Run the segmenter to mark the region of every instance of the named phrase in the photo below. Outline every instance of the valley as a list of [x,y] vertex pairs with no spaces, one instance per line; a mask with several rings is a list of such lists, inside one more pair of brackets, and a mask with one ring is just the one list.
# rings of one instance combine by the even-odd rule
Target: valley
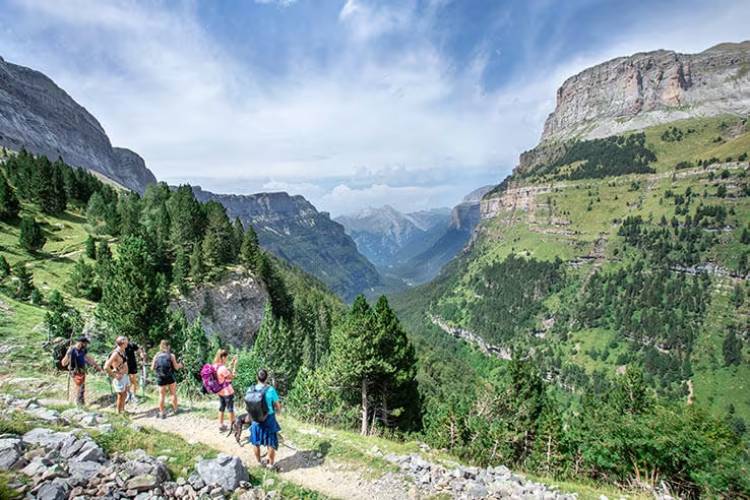
[[[251,468],[254,485],[290,498],[555,498],[615,496],[660,498],[745,497],[750,494],[750,162],[749,45],[744,43],[719,45],[696,55],[657,51],[610,60],[576,74],[562,84],[538,146],[522,154],[514,171],[497,185],[478,188],[456,206],[403,214],[389,205],[333,219],[302,196],[285,193],[219,194],[186,184],[175,187],[156,180],[138,154],[112,147],[99,122],[42,73],[0,61],[0,199],[0,379],[3,397],[0,425],[14,443],[1,449],[15,458],[0,473],[0,492],[15,499],[67,477],[68,462],[56,464],[60,477],[16,477],[23,461],[15,455],[33,426],[77,427],[53,412],[71,410],[60,395],[67,374],[54,368],[56,349],[85,334],[97,360],[109,354],[115,338],[126,334],[153,356],[164,339],[185,365],[176,376],[184,412],[161,418],[144,406],[131,405],[132,415],[112,415],[110,380],[93,377],[87,397],[127,441],[174,457],[171,475],[191,476],[199,460],[194,444],[235,455],[240,465],[253,463],[250,454],[215,432],[214,396],[204,394],[200,371],[222,347],[238,357],[233,382],[240,393],[255,383],[259,368],[267,368],[283,400],[282,426],[295,450],[283,450],[277,471]],[[176,450],[165,451],[153,442],[166,434]],[[150,386],[141,396],[153,406],[155,393]],[[91,439],[113,447],[94,430]],[[216,491],[216,498],[230,498],[232,491]]]

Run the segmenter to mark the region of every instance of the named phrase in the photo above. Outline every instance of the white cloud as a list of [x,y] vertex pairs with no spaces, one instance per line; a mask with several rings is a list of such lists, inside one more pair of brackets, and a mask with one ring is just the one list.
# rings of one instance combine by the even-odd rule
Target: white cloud
[[[346,41],[322,70],[301,57],[289,59],[287,72],[261,77],[245,61],[237,60],[206,31],[190,2],[177,10],[136,2],[14,0],[18,13],[13,24],[0,28],[0,42],[7,60],[39,69],[54,79],[100,120],[115,144],[137,150],[157,176],[175,181],[209,177],[231,189],[231,179],[243,179],[238,185],[303,193],[331,212],[352,211],[358,207],[388,203],[416,209],[431,203],[446,205],[475,187],[461,184],[466,172],[493,172],[498,181],[515,163],[520,152],[536,144],[546,115],[553,109],[555,90],[565,78],[587,66],[618,55],[664,47],[695,52],[719,41],[746,38],[747,3],[729,3],[709,15],[702,11],[676,12],[673,20],[644,20],[637,32],[613,35],[611,44],[559,59],[530,57],[511,84],[486,92],[480,82],[489,54],[481,49],[465,68],[455,68],[420,31],[430,28],[414,16],[411,1],[380,7],[364,0],[348,0],[338,14]],[[385,34],[411,32],[410,42],[383,56],[373,48]],[[292,0],[259,0],[288,7]],[[60,44],[51,43],[49,33],[59,33]],[[335,178],[336,187],[325,184]]]

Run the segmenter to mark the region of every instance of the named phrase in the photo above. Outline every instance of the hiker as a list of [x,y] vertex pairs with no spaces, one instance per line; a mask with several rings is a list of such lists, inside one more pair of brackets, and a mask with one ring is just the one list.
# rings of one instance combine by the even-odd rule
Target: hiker
[[125,352],[128,370],[128,375],[130,382],[129,391],[127,399],[127,402],[132,402],[137,405],[138,403],[137,397],[138,385],[138,362],[137,357],[140,358],[141,363],[145,363],[146,357],[145,351],[136,343],[128,341],[128,342]]
[[104,368],[107,373],[112,379],[112,388],[116,396],[116,412],[123,413],[130,383],[128,372],[127,358],[125,353],[128,343],[127,337],[121,336],[116,337],[116,345],[114,350],[105,363]]
[[178,404],[176,388],[175,370],[181,369],[183,365],[177,361],[176,357],[171,351],[170,343],[166,340],[162,340],[160,344],[160,352],[156,354],[153,359],[151,369],[156,373],[157,385],[159,388],[159,418],[166,419],[165,406],[165,399],[167,390],[169,389],[171,396],[174,415],[178,413]]
[[257,375],[257,384],[248,389],[245,399],[248,412],[253,420],[250,430],[249,442],[255,447],[254,452],[257,462],[262,465],[261,459],[260,446],[265,446],[268,451],[268,462],[266,466],[270,469],[275,468],[275,454],[278,447],[278,434],[281,429],[276,419],[276,412],[281,411],[280,399],[274,387],[267,383],[268,375],[266,369],[260,369]]
[[237,362],[237,358],[235,355],[227,368],[226,362],[229,355],[228,351],[224,349],[219,349],[215,355],[214,362],[218,381],[223,387],[217,394],[219,398],[219,411],[218,415],[219,425],[219,431],[224,432],[228,430],[224,423],[224,412],[228,412],[231,427],[235,421],[234,398],[234,390],[231,382],[235,375],[235,370]]
[[60,364],[68,370],[73,381],[76,398],[76,404],[82,407],[85,403],[85,391],[86,369],[87,365],[93,366],[99,373],[104,371],[87,352],[89,341],[85,336],[81,336],[76,340],[76,344],[68,349]]

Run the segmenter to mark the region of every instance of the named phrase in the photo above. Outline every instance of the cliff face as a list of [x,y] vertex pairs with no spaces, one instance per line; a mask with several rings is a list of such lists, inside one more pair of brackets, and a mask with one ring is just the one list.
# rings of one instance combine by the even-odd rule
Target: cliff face
[[239,272],[232,272],[219,282],[202,285],[185,297],[181,297],[172,303],[172,307],[182,309],[190,323],[200,316],[202,326],[208,335],[218,335],[224,345],[230,345],[238,348],[251,346],[260,327],[268,295],[261,283],[253,277]]
[[25,67],[9,63],[0,58],[0,145],[15,150],[23,148],[32,153],[48,156],[52,161],[61,156],[66,163],[98,172],[128,188],[142,193],[147,185],[156,181],[155,177],[146,167],[142,158],[127,149],[113,148],[104,130],[96,119],[50,79],[41,73]]
[[591,67],[565,81],[558,91],[556,109],[546,120],[541,143],[579,138],[599,138],[674,120],[699,116],[713,116],[726,113],[747,114],[750,110],[750,41],[739,43],[729,43],[718,45],[698,54],[684,54],[663,50],[622,57]]
[[263,193],[248,195],[216,194],[194,187],[195,197],[201,201],[215,200],[224,205],[230,218],[239,217],[244,224],[252,224],[258,234],[261,245],[270,252],[316,277],[345,299],[351,299],[357,294],[380,283],[380,277],[374,266],[359,252],[353,240],[345,232],[343,226],[333,221],[327,213],[320,212],[302,196],[291,196],[286,193]]

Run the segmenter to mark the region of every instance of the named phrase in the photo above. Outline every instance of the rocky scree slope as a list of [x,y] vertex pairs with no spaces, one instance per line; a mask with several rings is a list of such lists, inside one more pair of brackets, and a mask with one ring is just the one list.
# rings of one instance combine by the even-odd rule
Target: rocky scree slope
[[258,235],[261,246],[277,256],[316,277],[345,299],[351,299],[359,293],[380,283],[380,277],[375,267],[358,251],[354,242],[345,232],[343,226],[332,220],[328,213],[320,212],[302,196],[291,196],[284,192],[247,195],[215,194],[194,186],[195,198],[202,202],[214,200],[222,204],[231,218],[239,217],[244,224],[252,224]]
[[0,57],[0,145],[16,151],[23,148],[32,153],[48,156],[52,160],[62,157],[66,163],[100,173],[127,188],[142,193],[148,184],[156,182],[154,175],[146,166],[142,158],[132,151],[122,148],[113,148],[103,128],[95,118],[45,75],[37,71],[7,62]]

